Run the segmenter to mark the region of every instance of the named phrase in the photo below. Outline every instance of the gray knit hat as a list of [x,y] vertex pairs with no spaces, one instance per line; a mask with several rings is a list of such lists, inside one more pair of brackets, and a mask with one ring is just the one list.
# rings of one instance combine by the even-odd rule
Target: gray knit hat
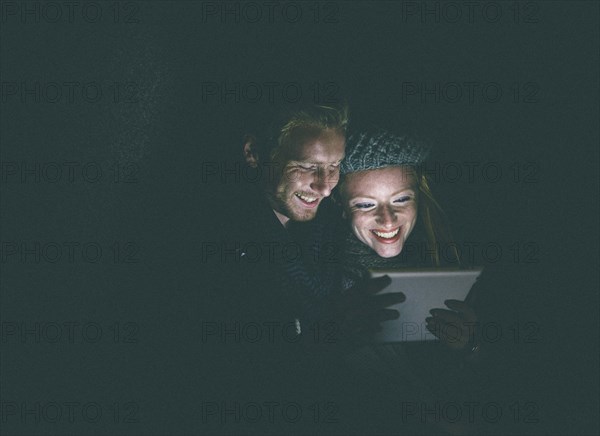
[[346,155],[341,165],[340,172],[344,174],[390,166],[409,165],[418,165],[424,162],[431,149],[430,145],[410,136],[398,136],[382,129],[375,129],[370,131],[355,132],[348,137],[346,143]]

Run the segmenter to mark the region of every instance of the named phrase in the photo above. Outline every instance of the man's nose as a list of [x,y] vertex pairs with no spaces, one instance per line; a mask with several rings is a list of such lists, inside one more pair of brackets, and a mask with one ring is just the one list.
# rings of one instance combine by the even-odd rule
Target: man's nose
[[323,169],[318,169],[315,173],[313,180],[310,186],[312,190],[324,197],[330,196],[332,189],[336,186],[339,176],[332,174],[327,171]]
[[391,205],[381,205],[377,211],[376,222],[380,225],[384,226],[386,228],[390,228],[394,227],[397,223],[397,214],[392,210]]

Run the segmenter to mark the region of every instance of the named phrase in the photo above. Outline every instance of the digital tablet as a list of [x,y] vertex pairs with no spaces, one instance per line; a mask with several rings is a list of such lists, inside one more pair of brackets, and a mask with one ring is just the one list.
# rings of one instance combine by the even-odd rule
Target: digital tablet
[[402,271],[380,270],[371,270],[372,277],[387,275],[392,279],[392,283],[377,295],[393,292],[401,292],[407,297],[404,302],[388,307],[399,311],[400,317],[395,320],[381,322],[382,331],[374,335],[374,342],[403,342],[439,340],[426,327],[425,319],[431,315],[429,311],[435,308],[441,308],[450,310],[443,302],[450,299],[465,301],[471,289],[481,272],[481,268],[465,270],[442,270],[438,269]]

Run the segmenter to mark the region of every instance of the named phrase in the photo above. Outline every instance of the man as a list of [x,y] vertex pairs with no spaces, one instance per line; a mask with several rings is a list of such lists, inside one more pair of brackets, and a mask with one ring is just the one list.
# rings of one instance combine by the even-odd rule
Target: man
[[327,199],[339,181],[339,167],[345,152],[345,136],[348,120],[346,109],[322,106],[285,109],[270,120],[266,127],[246,134],[242,146],[246,183],[234,186],[221,210],[219,252],[207,260],[220,282],[210,299],[213,306],[210,328],[205,338],[217,357],[217,390],[223,392],[235,388],[250,401],[268,400],[283,395],[296,402],[303,398],[307,407],[316,390],[328,390],[331,382],[351,383],[348,377],[340,377],[341,354],[352,344],[353,332],[375,326],[383,319],[397,317],[397,312],[383,309],[404,299],[402,295],[370,296],[389,284],[386,278],[374,280],[354,289],[345,296],[341,296],[341,249],[336,238],[339,221],[334,207]]
[[[271,179],[263,186],[266,198],[281,223],[285,228],[290,221],[307,221],[315,218],[319,206],[324,198],[329,196],[339,180],[339,167],[344,156],[347,119],[346,111],[317,105],[312,111],[302,110],[289,115],[287,121],[268,137],[263,139],[267,144],[259,144],[255,135],[247,135],[243,148],[246,164],[255,169],[267,158],[274,168]],[[274,138],[273,134],[279,134],[279,138]]]
[[[262,288],[255,294],[244,293],[245,297],[263,295],[264,299],[258,303],[261,307],[270,306],[271,316],[277,313],[293,321],[299,334],[302,330],[303,321],[316,322],[332,317],[332,304],[339,303],[341,281],[339,259],[341,248],[335,238],[339,219],[333,206],[327,200],[339,179],[339,169],[345,153],[345,137],[348,121],[347,107],[309,106],[305,107],[290,107],[280,111],[262,132],[246,134],[243,143],[243,154],[246,165],[260,175],[242,191],[246,206],[236,205],[238,225],[235,233],[229,226],[226,231],[236,235],[236,242],[247,241],[239,247],[240,262],[250,266],[250,270],[242,274],[247,278],[253,276],[254,280],[244,280],[254,286],[263,282]],[[371,292],[381,290],[386,284],[386,279],[371,283]],[[251,303],[242,307],[245,313],[256,304]],[[286,306],[291,312],[284,315]]]

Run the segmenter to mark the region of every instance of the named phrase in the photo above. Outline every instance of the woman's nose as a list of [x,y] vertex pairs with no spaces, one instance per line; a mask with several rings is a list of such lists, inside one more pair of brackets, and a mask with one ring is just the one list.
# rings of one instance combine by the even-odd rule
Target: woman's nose
[[397,222],[397,217],[396,213],[392,210],[390,206],[386,205],[382,205],[384,206],[379,207],[377,213],[376,222],[382,226],[390,228],[394,226]]

